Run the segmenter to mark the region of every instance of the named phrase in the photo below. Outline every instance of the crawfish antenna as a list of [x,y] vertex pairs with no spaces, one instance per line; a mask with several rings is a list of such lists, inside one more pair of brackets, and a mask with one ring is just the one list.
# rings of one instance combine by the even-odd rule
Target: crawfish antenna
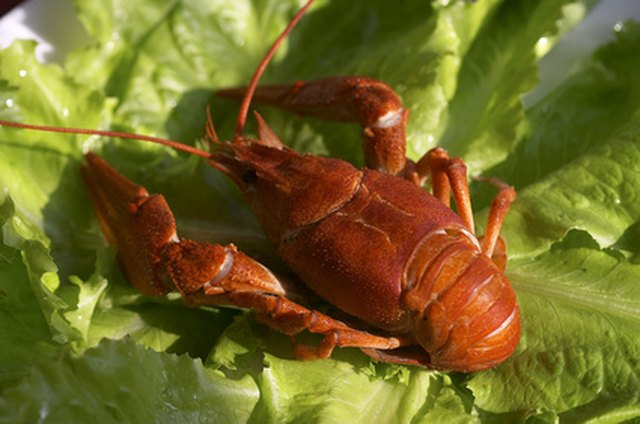
[[273,44],[262,60],[259,64],[248,86],[242,101],[240,109],[238,114],[236,128],[235,139],[241,138],[246,121],[250,104],[259,80],[278,47],[299,21],[307,10],[315,0],[309,0],[296,14]]
[[211,154],[205,151],[182,143],[162,138],[118,131],[108,131],[79,128],[72,128],[40,125],[26,124],[0,120],[0,126],[5,126],[47,132],[74,134],[91,135],[146,141],[167,146],[180,151],[210,159]]

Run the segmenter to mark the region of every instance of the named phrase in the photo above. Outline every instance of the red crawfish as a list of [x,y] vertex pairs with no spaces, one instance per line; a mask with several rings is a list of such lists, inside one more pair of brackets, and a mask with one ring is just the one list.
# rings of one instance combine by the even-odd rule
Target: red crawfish
[[[247,88],[222,89],[220,96],[243,98],[233,141],[220,142],[209,116],[206,131],[211,153],[164,139],[114,132],[38,126],[5,122],[0,124],[25,128],[124,137],[166,144],[203,157],[238,186],[279,255],[307,287],[348,316],[340,320],[310,308],[300,292],[232,245],[201,243],[177,237],[175,219],[164,198],[125,178],[98,156],[88,153],[81,173],[107,241],[118,249],[118,258],[130,283],[145,294],[157,296],[176,289],[191,305],[230,305],[251,309],[258,321],[291,336],[295,354],[301,359],[328,358],[335,347],[357,347],[376,360],[464,372],[491,368],[511,356],[520,338],[520,316],[516,296],[503,271],[506,263],[505,245],[498,233],[515,194],[514,188],[494,179],[485,179],[500,189],[490,209],[485,236],[476,238],[465,166],[460,158],[450,158],[442,148],[432,149],[415,163],[405,156],[405,130],[408,112],[392,89],[384,83],[365,77],[332,77],[310,82],[256,87],[259,78],[276,49],[314,0],[310,1],[299,11],[262,60]],[[258,139],[242,135],[251,100],[318,117],[360,123],[367,167],[361,170],[342,160],[298,153],[286,147],[258,114]],[[304,331],[322,335],[321,342],[313,347],[296,341],[296,336]],[[428,176],[433,195],[420,188]],[[451,194],[459,214],[449,208]]]

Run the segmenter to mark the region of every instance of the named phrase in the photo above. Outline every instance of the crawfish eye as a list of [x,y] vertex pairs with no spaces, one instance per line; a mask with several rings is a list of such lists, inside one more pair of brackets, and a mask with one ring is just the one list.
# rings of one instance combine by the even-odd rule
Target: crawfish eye
[[245,170],[242,173],[241,177],[243,181],[244,182],[248,184],[254,184],[257,179],[257,175],[255,169],[249,168]]

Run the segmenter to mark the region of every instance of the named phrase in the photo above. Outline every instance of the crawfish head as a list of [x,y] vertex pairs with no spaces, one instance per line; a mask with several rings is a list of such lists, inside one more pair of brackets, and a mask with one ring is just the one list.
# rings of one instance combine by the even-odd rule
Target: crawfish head
[[212,164],[233,179],[240,189],[256,214],[269,239],[277,246],[297,229],[313,224],[339,208],[354,196],[362,177],[361,171],[341,160],[310,155],[302,155],[288,148],[274,148],[255,143],[237,143],[235,144],[223,144],[215,154]]

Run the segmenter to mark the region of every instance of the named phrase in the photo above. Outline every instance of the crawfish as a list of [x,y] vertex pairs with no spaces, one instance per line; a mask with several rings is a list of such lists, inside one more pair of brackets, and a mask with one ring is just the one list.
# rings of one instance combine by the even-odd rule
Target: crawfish
[[[313,292],[349,316],[342,321],[308,307],[296,289],[235,247],[178,238],[174,216],[162,195],[151,195],[143,187],[125,178],[98,156],[88,153],[81,173],[107,241],[118,249],[118,258],[130,283],[145,294],[157,296],[176,289],[190,305],[229,305],[251,309],[258,321],[291,336],[295,354],[302,359],[328,358],[336,347],[357,347],[376,360],[464,372],[486,369],[502,362],[512,354],[520,337],[520,315],[515,293],[504,274],[506,255],[505,243],[499,236],[500,228],[515,194],[514,188],[494,179],[486,179],[500,189],[491,206],[485,237],[476,237],[464,162],[458,158],[450,158],[445,150],[435,147],[416,162],[405,158],[405,131],[408,113],[393,90],[384,83],[366,77],[332,77],[310,82],[257,87],[258,79],[278,46],[314,0],[310,1],[299,11],[265,56],[247,87],[219,90],[221,96],[242,99],[234,140],[221,143],[208,116],[206,133],[213,149],[209,152],[167,140],[115,132],[48,127],[4,122],[0,124],[25,128],[127,137],[155,141],[205,158],[238,186],[280,257]],[[359,169],[341,160],[298,153],[285,146],[257,113],[258,139],[242,135],[251,100],[326,119],[360,122],[367,168]],[[304,331],[323,335],[320,343],[314,347],[298,342],[295,336]],[[432,195],[420,187],[429,175]],[[452,194],[459,214],[448,207]]]

